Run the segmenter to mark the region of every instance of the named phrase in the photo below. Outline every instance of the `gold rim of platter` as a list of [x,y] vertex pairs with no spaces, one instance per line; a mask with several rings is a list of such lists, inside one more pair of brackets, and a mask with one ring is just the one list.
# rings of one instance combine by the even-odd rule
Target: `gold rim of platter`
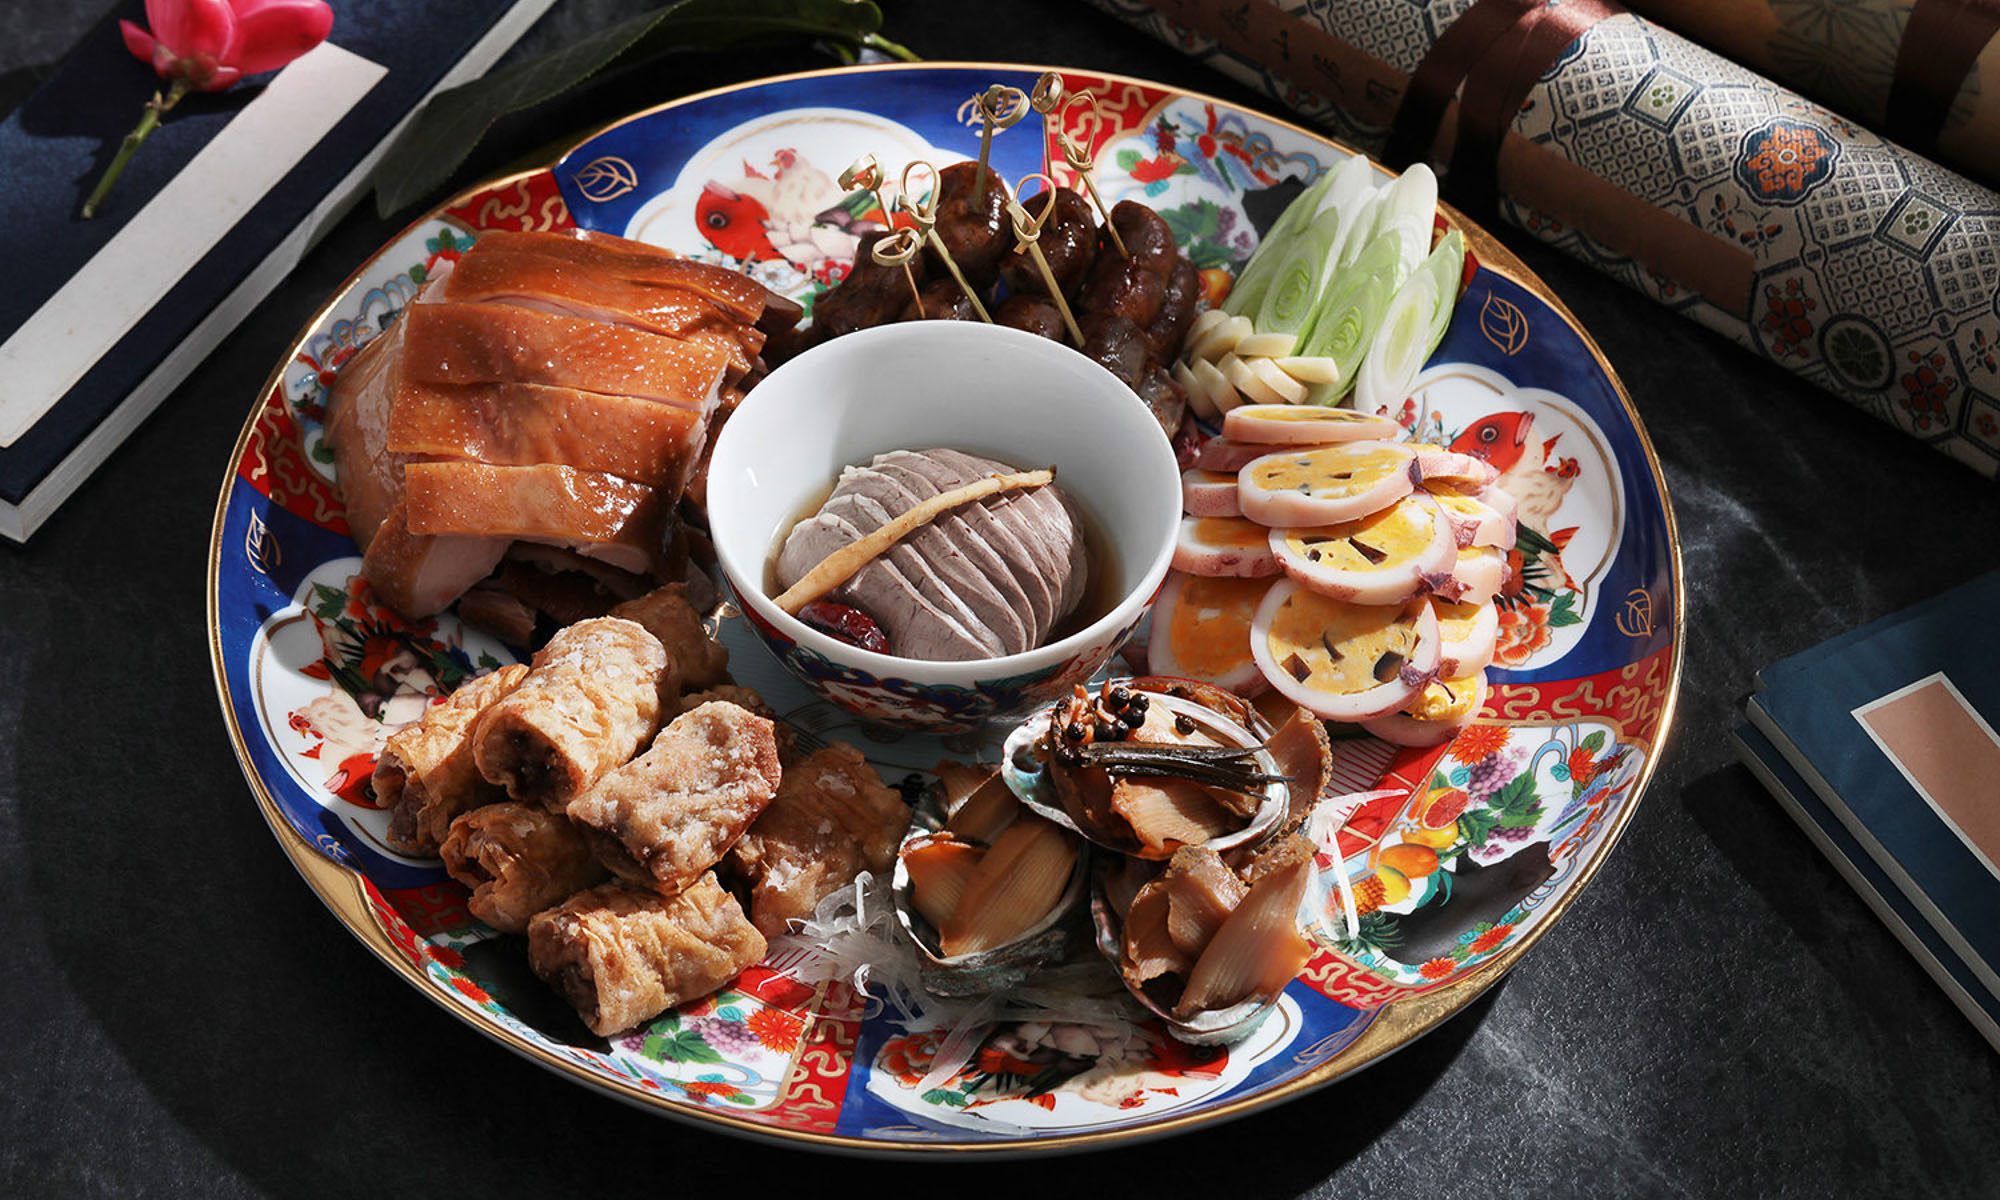
[[955,1155],[1011,1156],[1078,1151],[1135,1143],[1228,1121],[1312,1092],[1365,1068],[1433,1030],[1497,983],[1554,926],[1597,873],[1630,822],[1651,780],[1677,713],[1684,654],[1684,572],[1677,518],[1657,452],[1625,386],[1593,337],[1556,294],[1495,238],[1441,199],[1438,207],[1463,235],[1481,265],[1530,292],[1569,324],[1610,383],[1641,445],[1665,514],[1672,593],[1672,651],[1658,725],[1631,796],[1607,830],[1596,853],[1544,917],[1501,954],[1444,987],[1383,1006],[1363,1034],[1339,1053],[1293,1080],[1198,1111],[1162,1117],[1143,1125],[1107,1130],[1079,1130],[1007,1141],[942,1143],[886,1141],[765,1124],[714,1109],[698,1108],[593,1073],[446,997],[395,945],[369,905],[361,872],[328,859],[292,827],[257,773],[233,708],[220,639],[219,582],[223,528],[237,469],[263,409],[287,367],[352,289],[390,248],[421,226],[480,194],[549,172],[569,154],[607,131],[670,109],[779,82],[858,73],[945,69],[1066,72],[1143,87],[1243,112],[1349,155],[1358,151],[1305,126],[1196,91],[1089,68],[991,62],[929,61],[832,68],[745,81],[670,100],[601,125],[575,140],[541,166],[490,179],[456,194],[416,218],[357,266],[304,325],[258,393],[228,460],[211,528],[206,585],[211,665],[232,748],[269,828],[306,883],[350,932],[385,965],[446,1012],[523,1057],[619,1100],[701,1127],[717,1127],[759,1140],[874,1156]]

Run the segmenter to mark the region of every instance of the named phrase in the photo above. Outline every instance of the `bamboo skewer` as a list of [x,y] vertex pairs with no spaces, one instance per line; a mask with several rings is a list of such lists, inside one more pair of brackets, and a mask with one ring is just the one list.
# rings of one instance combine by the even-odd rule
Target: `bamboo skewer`
[[[969,284],[939,234],[935,231],[937,209],[941,201],[941,175],[932,163],[918,158],[905,166],[900,182],[899,204],[908,212],[923,236],[933,248],[984,323],[993,324],[993,319],[975,291]],[[924,199],[911,202],[910,172],[919,166],[930,172],[932,184]]]
[[[1008,201],[1007,209],[1017,241],[1032,257],[1064,321],[1066,328],[1077,347],[1083,347],[1084,338],[1056,277],[1038,243],[1039,234],[1055,208],[1055,185],[1046,175],[1035,174],[1025,177],[1015,191],[1016,199]],[[1038,217],[1031,217],[1018,198],[1026,184],[1032,179],[1040,179],[1045,183],[1047,201]]]
[[1021,120],[1029,110],[1028,96],[1016,88],[995,83],[974,99],[975,110],[982,123],[981,144],[977,165],[973,198],[975,205],[984,198],[986,187],[991,144],[994,133],[1010,127]]
[[[1055,136],[1058,147],[1067,165],[1080,177],[1121,257],[1130,258],[1129,254],[1111,218],[1111,214],[1094,181],[1094,151],[1070,137],[1068,133],[1059,128]],[[1062,104],[1065,114],[1071,103],[1082,101],[1088,105],[1094,118],[1092,125],[1093,129],[1103,123],[1094,93],[1081,92]]]
[[1051,468],[1024,472],[988,476],[927,499],[859,539],[832,552],[772,602],[789,615],[796,616],[801,609],[844,583],[863,567],[892,548],[901,539],[943,513],[1000,492],[1042,486],[1053,482],[1055,471]]

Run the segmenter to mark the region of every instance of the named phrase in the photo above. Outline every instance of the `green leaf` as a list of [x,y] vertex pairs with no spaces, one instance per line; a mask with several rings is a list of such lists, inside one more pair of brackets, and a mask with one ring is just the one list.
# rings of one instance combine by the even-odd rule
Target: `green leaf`
[[1212,237],[1218,230],[1220,209],[1213,201],[1203,199],[1179,207],[1162,210],[1159,214],[1168,227],[1174,231],[1177,241],[1184,245],[1202,238]]
[[324,584],[316,584],[313,591],[319,602],[314,609],[314,614],[322,619],[329,620],[337,616],[344,606],[347,597],[344,592]]
[[1574,611],[1575,593],[1565,592],[1556,599],[1552,607],[1548,623],[1551,628],[1558,628],[1580,623],[1582,617]]
[[958,1092],[939,1088],[924,1093],[921,1098],[925,1103],[964,1108],[968,1101]]
[[476,661],[476,665],[482,672],[495,670],[502,664],[488,652],[482,651]]
[[1594,755],[1604,745],[1606,738],[1604,731],[1598,729],[1586,736],[1580,743],[1580,748]]
[[696,1031],[681,1029],[669,1036],[651,1035],[645,1038],[642,1047],[644,1054],[657,1060],[689,1063],[719,1063],[724,1060]]
[[1538,812],[1540,807],[1533,778],[1529,772],[1523,772],[1494,793],[1488,802],[1491,810],[1504,816],[1519,815],[1533,810]]
[[498,71],[434,96],[377,165],[373,178],[378,215],[385,217],[441,187],[499,117],[547,102],[609,66],[630,66],[673,50],[731,50],[774,39],[804,37],[868,46],[905,59],[915,59],[907,50],[878,36],[882,16],[874,3],[845,0],[674,0],[539,58]]
[[1467,810],[1457,821],[1463,841],[1470,846],[1484,846],[1493,829],[1499,827],[1500,819],[1496,814],[1486,809]]

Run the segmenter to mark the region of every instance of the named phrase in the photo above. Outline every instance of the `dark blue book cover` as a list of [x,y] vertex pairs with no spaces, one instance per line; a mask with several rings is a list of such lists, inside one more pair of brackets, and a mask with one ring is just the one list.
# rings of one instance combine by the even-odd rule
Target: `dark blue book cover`
[[1739,757],[1839,872],[1987,1040],[2000,1050],[2000,999],[1988,991],[1965,961],[1935,930],[1897,886],[1761,732],[1747,724],[1731,734]]
[[81,203],[161,82],[122,45],[117,20],[145,23],[143,2],[126,0],[75,47],[59,69],[0,123],[0,166],[9,181],[9,220],[0,226],[0,253],[8,264],[9,287],[0,291],[0,535],[23,539],[297,262],[311,240],[356,198],[393,132],[437,90],[476,77],[518,39],[553,0],[455,0],[450,4],[330,0],[335,20],[327,43],[278,72],[212,95],[192,94],[175,107],[137,154],[95,220],[81,218]]
[[2000,571],[1781,661],[1760,673],[1761,692],[1750,700],[1748,715],[1899,891],[1966,963],[1988,992],[2000,996],[2000,871],[2000,734],[2000,647],[1986,631],[2000,608]]

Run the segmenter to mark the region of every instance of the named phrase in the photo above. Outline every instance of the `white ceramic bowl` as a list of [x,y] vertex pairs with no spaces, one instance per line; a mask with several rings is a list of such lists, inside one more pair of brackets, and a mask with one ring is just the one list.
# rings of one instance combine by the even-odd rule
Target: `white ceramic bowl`
[[[960,730],[1052,702],[1101,667],[1132,630],[1165,577],[1180,515],[1179,473],[1170,444],[1143,402],[1109,372],[1065,345],[1016,330],[971,322],[921,321],[879,327],[833,339],[782,365],[754,388],[727,422],[717,441],[708,480],[708,515],[721,567],[743,610],[773,653],[818,694],[869,720],[940,732]],[[1058,484],[1081,503],[1112,549],[1093,569],[1114,571],[1116,603],[1097,621],[1070,636],[1021,654],[962,662],[931,662],[869,652],[827,636],[779,610],[765,592],[766,570],[782,536],[823,498],[843,468],[891,450],[949,447],[999,460],[1024,471],[1054,465]]]

